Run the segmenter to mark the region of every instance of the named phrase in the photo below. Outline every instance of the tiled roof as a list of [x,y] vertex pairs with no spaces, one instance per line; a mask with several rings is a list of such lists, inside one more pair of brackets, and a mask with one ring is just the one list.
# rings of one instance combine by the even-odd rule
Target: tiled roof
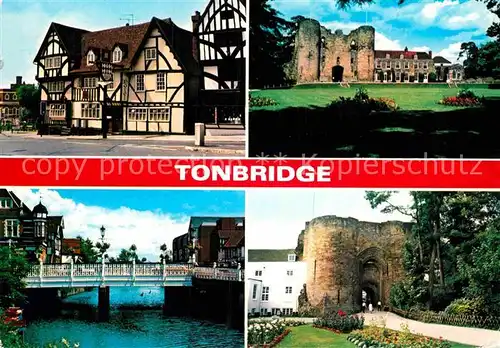
[[434,63],[439,64],[451,64],[451,62],[447,60],[447,59],[441,56],[435,56],[433,59]]
[[67,239],[63,239],[62,244],[63,248],[63,252],[65,255],[68,250],[69,252],[69,249],[72,249],[75,254],[79,255],[81,252],[81,240],[77,238],[69,238]]
[[376,50],[375,53],[375,58],[386,58],[388,54],[391,59],[400,59],[400,56],[403,55],[405,60],[406,59],[413,59],[416,54],[418,59],[431,59],[431,57],[428,52],[423,52],[409,51],[403,50],[405,51],[398,51],[380,50]]
[[97,71],[97,68],[95,64],[87,66],[86,55],[91,48],[96,55],[98,60],[102,57],[98,56],[106,50],[110,56],[112,54],[112,50],[116,44],[126,45],[128,48],[128,53],[124,56],[120,65],[127,66],[130,64],[132,58],[143,40],[150,25],[150,22],[139,24],[138,25],[124,26],[104,30],[85,33],[82,37],[82,53],[80,65],[80,68],[76,70],[72,70],[72,72],[86,72]]
[[248,262],[288,262],[288,255],[295,254],[295,249],[256,249],[254,250],[248,250]]
[[219,230],[219,238],[223,239],[227,239],[227,241],[224,246],[227,247],[238,247],[242,245],[244,238],[244,231],[245,230],[242,229],[238,230]]

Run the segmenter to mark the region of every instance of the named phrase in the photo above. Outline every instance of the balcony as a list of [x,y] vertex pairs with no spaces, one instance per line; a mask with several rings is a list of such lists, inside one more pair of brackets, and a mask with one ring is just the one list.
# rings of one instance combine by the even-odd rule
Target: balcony
[[99,88],[79,87],[73,89],[74,93],[73,97],[73,101],[82,101],[91,102],[100,101],[100,97]]

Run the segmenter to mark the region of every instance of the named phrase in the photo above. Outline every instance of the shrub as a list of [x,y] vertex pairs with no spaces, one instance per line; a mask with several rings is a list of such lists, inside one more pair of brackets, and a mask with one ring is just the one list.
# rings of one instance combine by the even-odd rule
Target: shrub
[[286,325],[285,321],[281,320],[271,320],[267,321],[265,320],[263,321],[254,321],[249,324],[247,332],[248,332],[248,343],[250,346],[257,347],[264,346],[272,344],[274,340],[283,335],[282,337],[286,336]]
[[480,100],[476,98],[462,98],[453,96],[451,97],[446,97],[439,101],[439,104],[450,106],[462,107],[466,107],[479,106],[482,104]]
[[314,321],[314,326],[320,328],[325,328],[335,330],[344,333],[348,333],[355,330],[363,329],[364,323],[364,317],[356,315],[348,315],[343,310],[339,310],[334,312],[326,314],[319,318]]
[[419,334],[412,334],[406,325],[403,324],[400,331],[391,330],[384,327],[370,326],[365,329],[352,332],[346,339],[360,346],[371,346],[392,348],[395,347],[428,348],[451,348],[450,342],[439,339],[425,337]]
[[444,313],[448,315],[479,315],[483,314],[483,308],[486,308],[483,300],[478,298],[472,299],[459,298],[450,303],[445,309]]
[[307,323],[303,321],[295,320],[288,320],[290,321],[285,321],[285,326],[288,327],[295,327],[300,326],[307,325]]
[[437,80],[437,74],[434,72],[430,72],[432,73],[429,73],[428,77],[428,81],[431,82],[436,82]]
[[460,90],[459,91],[457,94],[457,98],[463,98],[478,99],[474,92],[472,90],[465,88],[464,88]]
[[278,105],[278,103],[276,101],[271,98],[267,97],[262,97],[256,96],[258,97],[250,97],[249,102],[249,107],[261,107]]
[[362,86],[362,87],[357,88],[356,92],[355,93],[354,100],[359,101],[365,101],[369,99],[369,97],[368,92],[366,88]]

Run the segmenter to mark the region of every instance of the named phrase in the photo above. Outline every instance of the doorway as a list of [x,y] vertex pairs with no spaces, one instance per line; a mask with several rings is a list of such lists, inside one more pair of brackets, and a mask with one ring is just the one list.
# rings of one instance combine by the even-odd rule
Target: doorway
[[332,67],[332,76],[333,82],[338,82],[338,83],[343,81],[343,77],[344,67],[340,65],[335,65],[337,66]]
[[114,133],[112,134],[121,133],[123,130],[123,108],[120,106],[109,106],[106,110],[106,116],[109,118],[107,119],[108,125],[108,133]]

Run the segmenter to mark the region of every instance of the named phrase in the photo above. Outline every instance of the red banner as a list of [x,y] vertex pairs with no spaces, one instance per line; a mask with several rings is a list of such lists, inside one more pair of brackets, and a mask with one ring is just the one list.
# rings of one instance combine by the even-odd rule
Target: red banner
[[422,188],[477,189],[500,188],[500,161],[470,160],[392,160],[366,159],[275,159],[269,158],[247,159],[161,158],[23,158],[5,157],[0,159],[0,182],[1,186],[54,187],[167,187],[202,188],[213,187],[234,188],[257,187],[349,187],[372,188]]

